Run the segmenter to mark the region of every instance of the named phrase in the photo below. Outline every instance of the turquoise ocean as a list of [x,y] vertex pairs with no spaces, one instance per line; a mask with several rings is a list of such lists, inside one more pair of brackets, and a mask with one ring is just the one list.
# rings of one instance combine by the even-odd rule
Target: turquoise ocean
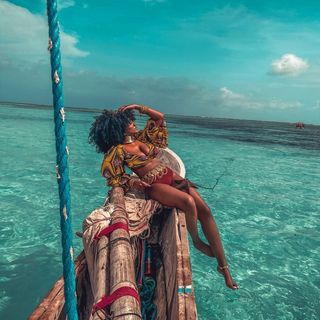
[[[169,145],[184,161],[189,179],[208,188],[215,186],[213,190],[200,187],[199,191],[211,208],[219,228],[231,271],[240,288],[237,292],[227,289],[221,276],[216,271],[216,261],[204,256],[190,246],[193,277],[199,319],[309,319],[320,319],[320,311],[320,126],[306,125],[305,129],[296,129],[294,124],[284,123],[173,116],[168,116]],[[55,148],[52,110],[2,104],[0,108],[0,157],[1,161],[0,198],[1,203],[0,230],[0,319],[26,319],[62,273],[57,183],[55,175]],[[74,231],[81,230],[83,219],[95,208],[101,206],[108,190],[99,171],[102,158],[87,141],[88,133],[95,112],[67,112],[67,127],[72,203],[73,225]],[[74,243],[76,254],[82,250],[82,244],[80,238],[75,238]],[[144,119],[138,117],[137,124],[142,126]]]

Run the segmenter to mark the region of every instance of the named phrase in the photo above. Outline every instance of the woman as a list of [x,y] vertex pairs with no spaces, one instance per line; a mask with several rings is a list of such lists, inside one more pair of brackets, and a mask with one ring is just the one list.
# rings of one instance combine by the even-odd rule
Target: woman
[[[206,255],[217,258],[218,264],[217,270],[223,275],[227,286],[232,289],[239,289],[231,277],[217,227],[209,208],[197,191],[195,185],[188,180],[181,177],[169,168],[164,166],[155,158],[160,148],[167,147],[167,132],[164,115],[160,112],[147,107],[135,104],[120,107],[117,111],[105,110],[101,115],[97,117],[90,130],[89,142],[95,145],[97,151],[105,154],[101,169],[102,174],[107,178],[109,186],[122,186],[125,190],[129,187],[144,190],[148,197],[158,201],[165,206],[178,208],[185,212],[187,227],[195,247]],[[138,131],[135,125],[133,109],[150,117],[144,130]],[[199,220],[204,234],[209,244],[204,243],[199,236],[197,228],[197,220]],[[134,179],[125,173],[124,163],[139,177]]]

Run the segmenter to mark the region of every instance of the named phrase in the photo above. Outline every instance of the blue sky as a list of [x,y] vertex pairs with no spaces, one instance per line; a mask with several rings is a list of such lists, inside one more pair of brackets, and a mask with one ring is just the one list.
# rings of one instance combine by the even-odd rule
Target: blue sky
[[[131,103],[139,103],[152,106],[168,113],[217,117],[314,123],[320,125],[320,18],[320,1],[305,1],[243,1],[203,0],[199,1],[161,0],[59,0],[59,16],[61,28],[65,106],[114,108],[120,105]],[[0,100],[50,104],[52,100],[49,73],[49,58],[47,50],[47,38],[46,5],[44,0],[24,0],[0,1],[0,68]]]

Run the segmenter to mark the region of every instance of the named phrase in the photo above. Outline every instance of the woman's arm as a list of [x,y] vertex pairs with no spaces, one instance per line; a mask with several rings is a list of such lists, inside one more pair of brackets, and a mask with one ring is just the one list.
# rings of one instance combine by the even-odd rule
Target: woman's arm
[[140,106],[139,112],[143,114],[147,114],[150,118],[154,120],[158,123],[163,121],[164,119],[164,114],[158,111],[148,107],[144,106]]
[[147,114],[148,116],[159,124],[164,120],[164,114],[158,111],[148,107],[141,105],[135,104],[131,104],[119,108],[119,111],[132,110],[137,110],[141,113],[143,114]]
[[164,122],[164,114],[160,112],[145,106],[136,104],[131,104],[126,106],[119,108],[119,111],[132,110],[137,110],[141,113],[147,114],[151,117],[146,124],[145,128],[137,133],[137,139],[143,142],[148,142],[153,144],[158,147],[165,148],[168,144],[168,133],[165,120]]
[[107,185],[114,187],[120,186],[124,188],[130,178],[125,172],[124,167],[124,159],[123,148],[119,145],[114,147],[107,152],[104,157],[101,167],[101,173],[107,180]]

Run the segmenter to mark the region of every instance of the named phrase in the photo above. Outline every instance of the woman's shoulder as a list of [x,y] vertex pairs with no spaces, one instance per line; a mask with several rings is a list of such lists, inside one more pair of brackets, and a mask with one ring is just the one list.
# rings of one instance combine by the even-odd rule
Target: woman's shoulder
[[123,153],[123,144],[117,144],[119,145],[112,146],[104,155],[104,159],[111,157],[114,157],[116,155],[122,155]]
[[105,154],[101,165],[101,172],[103,176],[106,169],[108,169],[112,171],[120,170],[120,171],[124,169],[122,169],[124,157],[123,149],[123,145],[119,144],[110,148]]

